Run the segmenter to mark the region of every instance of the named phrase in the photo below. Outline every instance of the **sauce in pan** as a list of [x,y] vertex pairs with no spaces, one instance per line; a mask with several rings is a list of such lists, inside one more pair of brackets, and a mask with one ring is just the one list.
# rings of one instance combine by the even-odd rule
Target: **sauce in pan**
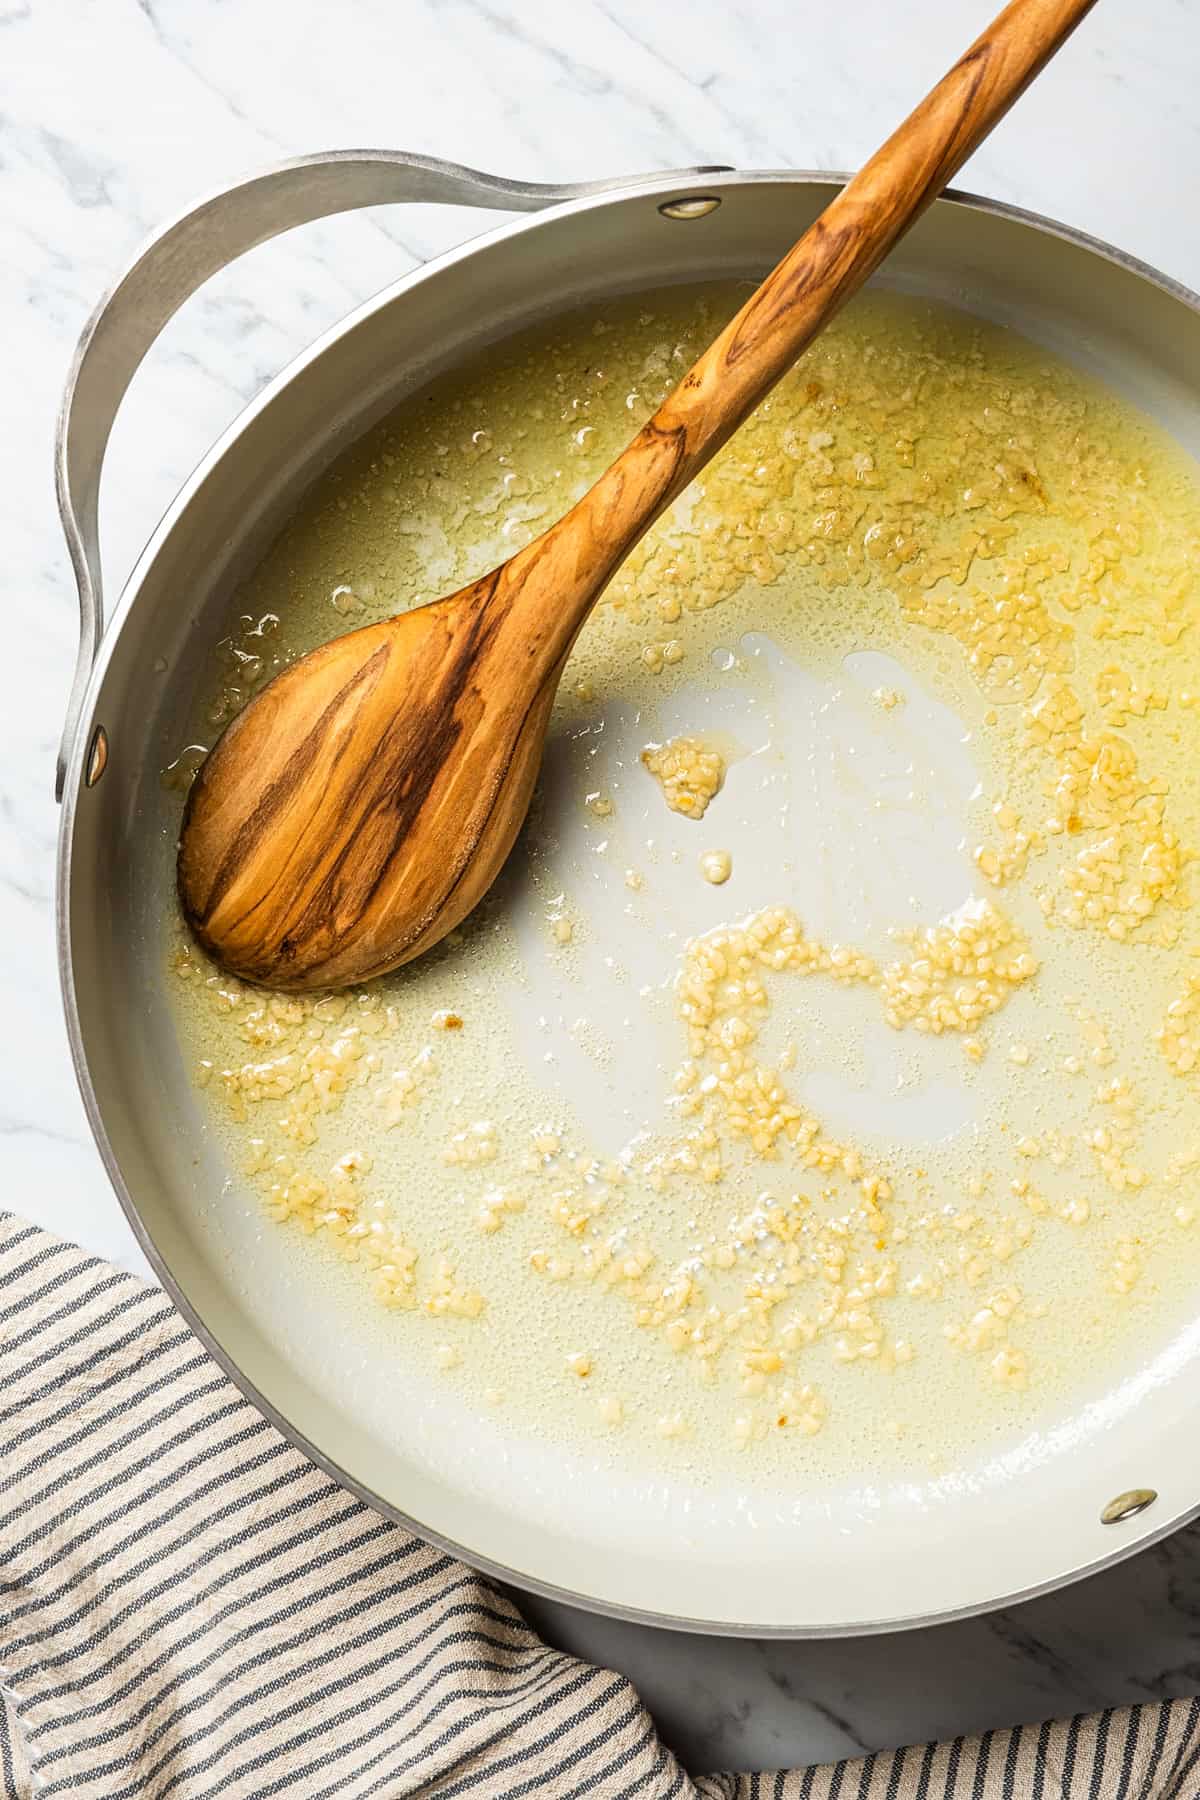
[[[500,882],[478,912],[426,959],[360,991],[323,998],[266,995],[215,973],[180,930],[172,964],[181,1039],[238,1177],[278,1227],[278,1253],[349,1265],[360,1301],[379,1310],[379,1353],[561,1442],[600,1436],[631,1462],[777,1485],[875,1467],[928,1473],[1019,1429],[1184,1320],[1200,1279],[1200,880],[1200,490],[1193,465],[1132,410],[1019,337],[941,309],[872,294],[846,312],[637,550],[583,633],[564,678],[532,818]],[[737,303],[735,287],[674,290],[580,314],[522,338],[402,406],[319,482],[240,595],[191,735],[165,779],[182,790],[204,745],[281,663],[335,633],[451,590],[535,535],[602,469]]]

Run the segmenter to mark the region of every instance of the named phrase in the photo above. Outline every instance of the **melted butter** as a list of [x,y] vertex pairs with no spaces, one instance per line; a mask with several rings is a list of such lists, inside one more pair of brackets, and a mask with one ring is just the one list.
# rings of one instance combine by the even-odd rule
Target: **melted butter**
[[[562,1442],[597,1433],[633,1461],[778,1486],[875,1468],[927,1472],[1074,1403],[1183,1321],[1200,1262],[1194,1086],[1200,1038],[1189,865],[1200,822],[1196,759],[1198,494],[1194,470],[1129,410],[1022,340],[948,313],[876,297],[849,310],[636,551],[580,639],[562,686],[531,823],[492,897],[440,950],[359,994],[314,1001],[265,996],[216,975],[179,940],[179,1027],[234,1167],[280,1226],[379,1314],[378,1349]],[[243,592],[192,737],[214,732],[284,662],[328,635],[462,584],[545,528],[615,453],[737,301],[732,288],[611,306],[519,340],[386,421],[318,484]],[[643,750],[693,745],[670,770],[685,807],[670,808]],[[713,888],[699,870],[714,843],[730,856],[730,879]]]

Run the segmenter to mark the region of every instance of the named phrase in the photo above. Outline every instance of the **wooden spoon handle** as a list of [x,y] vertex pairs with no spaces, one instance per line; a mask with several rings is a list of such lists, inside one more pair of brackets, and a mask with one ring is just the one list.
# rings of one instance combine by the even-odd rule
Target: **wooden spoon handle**
[[1002,117],[1092,7],[1096,0],[1013,0],[841,192],[757,290],[654,415],[645,432],[683,441],[679,467],[664,503],[674,496],[793,364],[822,327],[864,283]]
[[587,583],[531,584],[529,592],[555,610],[541,619],[558,655],[575,635],[595,596],[597,579],[603,579],[784,374],[834,313],[857,291],[1090,10],[1096,0],[1013,0],[839,194],[739,311],[618,459],[541,544],[553,542],[557,570],[588,570]]

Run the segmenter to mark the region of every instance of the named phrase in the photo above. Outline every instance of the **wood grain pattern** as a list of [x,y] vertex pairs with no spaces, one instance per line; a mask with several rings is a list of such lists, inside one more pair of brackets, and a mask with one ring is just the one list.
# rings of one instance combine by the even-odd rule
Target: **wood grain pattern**
[[618,563],[880,263],[1089,10],[1095,0],[1013,0],[775,268],[615,462],[563,519],[500,568],[452,596],[332,641],[277,676],[227,729],[192,785],[181,834],[177,882],[185,916],[204,948],[229,970],[263,985],[292,989],[344,985],[395,968],[431,946],[465,916],[487,890],[512,846],[528,807],[559,677],[578,631]]

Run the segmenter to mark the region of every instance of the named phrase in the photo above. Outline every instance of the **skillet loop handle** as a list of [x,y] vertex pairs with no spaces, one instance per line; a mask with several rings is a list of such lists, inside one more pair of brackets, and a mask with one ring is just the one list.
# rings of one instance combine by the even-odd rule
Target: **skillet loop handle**
[[[339,213],[387,203],[434,203],[528,213],[568,201],[661,179],[661,175],[624,177],[613,181],[549,184],[510,180],[440,160],[393,150],[335,150],[286,161],[215,193],[178,215],[145,243],[96,308],[76,347],[56,427],[56,491],[60,518],[76,580],[80,613],[80,641],[56,771],[56,798],[60,799],[91,672],[104,632],[104,613],[98,533],[98,500],[101,471],[112,424],[134,372],[169,319],[202,284],[243,253],[294,227]],[[716,170],[698,169],[679,172],[683,180]]]

